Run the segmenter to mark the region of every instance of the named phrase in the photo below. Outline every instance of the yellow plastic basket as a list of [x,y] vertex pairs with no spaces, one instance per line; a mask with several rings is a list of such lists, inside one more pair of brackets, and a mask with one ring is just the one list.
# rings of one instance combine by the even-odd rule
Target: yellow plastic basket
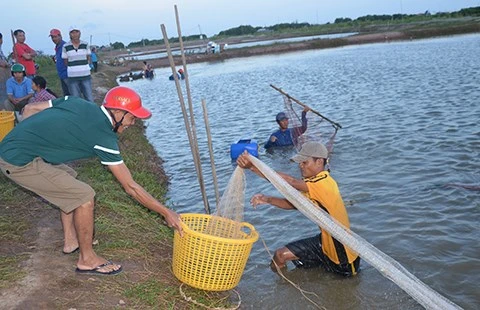
[[6,111],[0,111],[0,141],[2,141],[5,136],[13,129],[15,117],[14,112]]
[[244,222],[240,223],[220,217],[202,214],[181,214],[183,231],[183,238],[176,230],[174,236],[173,263],[173,274],[181,281],[195,288],[211,291],[228,291],[238,285],[250,253],[253,243],[257,241],[259,236],[255,229],[251,224]]

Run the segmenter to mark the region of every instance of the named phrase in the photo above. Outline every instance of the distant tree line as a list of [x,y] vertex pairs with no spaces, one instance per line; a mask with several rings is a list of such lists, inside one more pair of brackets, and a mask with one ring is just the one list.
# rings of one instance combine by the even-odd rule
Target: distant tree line
[[[449,17],[474,16],[480,16],[480,7],[474,7],[470,8],[462,9],[460,11],[448,13],[443,12],[437,13],[432,15],[428,10],[421,14],[415,14],[371,15],[361,16],[356,19],[346,18],[336,18],[334,22],[335,24],[348,23],[359,23],[380,21],[405,20],[413,20],[425,17],[433,18],[438,17],[444,18]],[[316,26],[305,22],[303,23],[293,22],[295,23],[283,23],[265,27],[255,27],[248,25],[244,25],[219,32],[218,36],[228,36],[249,35],[257,33],[261,29],[269,31],[279,31],[293,29],[306,28]]]
[[[397,21],[401,20],[408,21],[417,20],[425,18],[451,18],[469,16],[480,16],[480,6],[478,7],[465,8],[455,12],[440,12],[432,14],[427,10],[426,12],[419,14],[368,15],[359,17],[357,19],[353,19],[346,17],[340,17],[335,19],[334,24],[350,24],[370,22],[381,21],[379,22],[392,21]],[[216,36],[231,36],[252,35],[262,31],[276,32],[292,30],[303,28],[315,27],[319,25],[314,25],[304,22],[294,22],[292,23],[282,23],[271,26],[261,27],[256,27],[249,25],[242,25],[219,32]],[[163,40],[158,39],[156,40],[143,39],[137,42],[131,42],[126,46],[129,48],[163,44]],[[194,34],[196,35],[182,36],[183,41],[198,40],[202,35],[200,34]],[[121,49],[126,48],[124,44],[120,42],[116,42],[110,45],[114,49]],[[169,42],[174,43],[179,42],[179,37],[173,37],[169,38]],[[203,35],[204,38],[208,38],[207,36]]]
[[454,12],[439,12],[432,15],[428,10],[422,14],[404,14],[382,15],[368,15],[359,17],[353,21],[351,18],[339,18],[335,19],[334,23],[337,24],[341,23],[362,22],[382,21],[397,20],[410,20],[415,19],[419,17],[426,16],[434,18],[436,17],[445,18],[451,18],[469,16],[480,16],[480,7],[473,7],[467,8]]

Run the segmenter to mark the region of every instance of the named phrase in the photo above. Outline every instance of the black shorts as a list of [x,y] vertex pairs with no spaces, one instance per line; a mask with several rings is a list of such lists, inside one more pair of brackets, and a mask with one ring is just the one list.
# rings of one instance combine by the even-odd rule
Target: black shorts
[[359,270],[360,256],[350,264],[336,264],[329,259],[324,253],[322,249],[321,238],[320,234],[316,236],[288,243],[286,246],[293,254],[299,258],[298,260],[294,260],[292,261],[297,268],[311,268],[321,266],[328,271],[343,275],[348,277],[356,274]]

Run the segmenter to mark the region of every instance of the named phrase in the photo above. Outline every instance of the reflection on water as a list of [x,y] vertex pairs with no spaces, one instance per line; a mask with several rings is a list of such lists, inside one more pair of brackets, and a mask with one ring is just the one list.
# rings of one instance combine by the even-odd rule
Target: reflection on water
[[[478,78],[480,74],[480,34],[428,40],[355,46],[188,65],[202,162],[211,206],[215,202],[209,162],[208,148],[200,102],[203,97],[207,103],[219,185],[222,192],[234,169],[229,154],[229,145],[244,137],[256,139],[261,144],[277,126],[273,118],[282,108],[282,97],[268,85],[274,84],[326,116],[342,124],[343,128],[338,133],[331,164],[333,177],[337,180],[344,199],[353,203],[348,210],[353,231],[399,262],[425,283],[460,306],[472,309],[479,305],[480,255],[478,224],[480,220],[480,192],[456,187],[444,187],[448,183],[480,184],[480,130],[478,124],[480,113]],[[127,83],[140,92],[145,103],[155,115],[147,122],[149,139],[165,162],[165,168],[171,179],[169,192],[170,202],[180,213],[204,211],[174,83],[168,80],[170,68],[156,69],[156,79]],[[360,275],[352,279],[343,279],[320,270],[289,270],[285,275],[305,290],[317,293],[322,305],[329,309],[369,309],[373,308],[416,309],[422,308],[398,287],[366,263],[362,262]],[[238,289],[242,297],[242,309],[314,309],[298,290],[269,270],[269,256],[261,241],[254,246]],[[318,228],[298,212],[281,211],[265,205],[255,209],[246,207],[245,220],[254,225],[271,251],[287,242],[318,233]],[[268,154],[261,148],[259,158],[274,169],[300,176],[297,166],[288,161],[294,150],[283,150]],[[267,182],[247,172],[246,204],[255,192],[275,194],[276,190]]]

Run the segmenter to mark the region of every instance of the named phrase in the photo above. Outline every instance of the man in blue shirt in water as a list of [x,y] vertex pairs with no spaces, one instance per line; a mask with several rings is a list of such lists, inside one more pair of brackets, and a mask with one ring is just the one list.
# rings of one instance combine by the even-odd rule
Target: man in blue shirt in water
[[272,147],[286,146],[290,146],[294,144],[294,139],[296,139],[301,135],[307,130],[307,121],[306,114],[310,109],[307,105],[302,112],[302,126],[293,128],[288,128],[289,123],[289,119],[285,113],[281,112],[276,115],[276,121],[279,125],[280,128],[271,135],[268,141],[267,141],[264,146],[266,150]]

